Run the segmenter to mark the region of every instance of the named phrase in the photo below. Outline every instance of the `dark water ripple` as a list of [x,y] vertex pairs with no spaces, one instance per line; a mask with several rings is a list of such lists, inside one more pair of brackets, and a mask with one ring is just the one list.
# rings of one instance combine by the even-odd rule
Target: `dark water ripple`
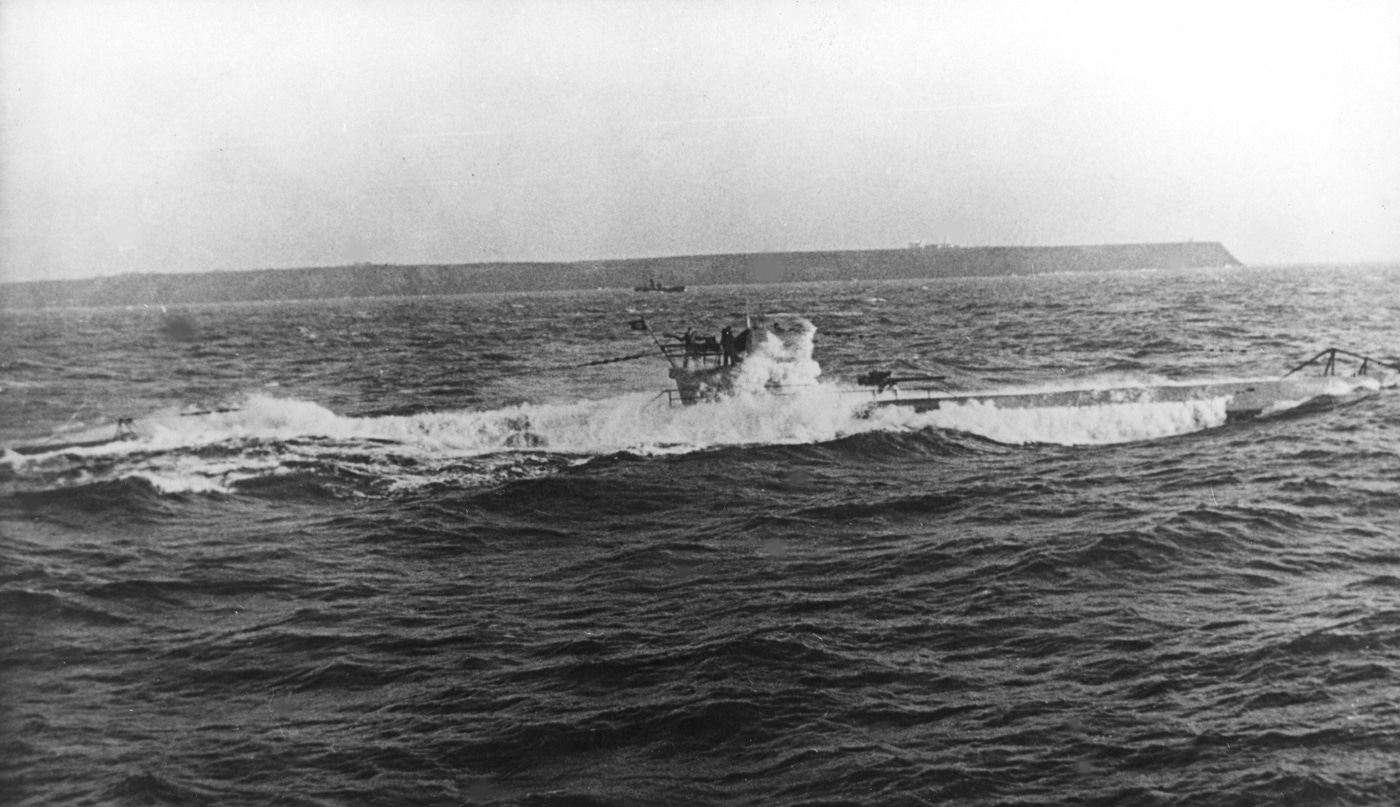
[[[1392,392],[1181,436],[1104,446],[1014,445],[937,429],[839,430],[820,439],[691,439],[635,420],[617,430],[660,429],[654,440],[613,442],[607,415],[665,383],[655,366],[622,362],[560,377],[550,369],[639,350],[624,323],[640,309],[665,322],[741,320],[751,289],[718,289],[645,301],[610,293],[196,308],[190,339],[163,338],[156,311],[94,310],[0,316],[0,435],[6,443],[105,415],[261,395],[320,406],[274,408],[258,428],[233,420],[224,434],[0,466],[0,801],[17,804],[553,805],[768,804],[1382,805],[1400,801],[1400,544],[1400,399]],[[1332,343],[1391,357],[1400,346],[1400,273],[1387,266],[765,288],[767,311],[799,311],[818,324],[817,356],[827,377],[902,363],[1023,385],[1110,373],[1163,378],[1276,372]],[[529,435],[592,434],[603,448],[557,450]],[[554,403],[556,416],[521,401]]]

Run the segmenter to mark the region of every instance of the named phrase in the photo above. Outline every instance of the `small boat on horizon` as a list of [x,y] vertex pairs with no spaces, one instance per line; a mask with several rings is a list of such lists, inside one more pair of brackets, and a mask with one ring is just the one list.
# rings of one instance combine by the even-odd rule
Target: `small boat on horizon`
[[655,277],[649,279],[646,285],[633,287],[635,292],[657,292],[674,293],[683,292],[687,289],[685,285],[673,285],[667,286],[660,283]]

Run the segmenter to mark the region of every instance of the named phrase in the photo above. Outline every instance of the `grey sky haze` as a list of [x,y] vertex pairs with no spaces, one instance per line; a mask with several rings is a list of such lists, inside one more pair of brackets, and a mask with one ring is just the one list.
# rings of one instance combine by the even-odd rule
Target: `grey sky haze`
[[894,247],[914,240],[991,245],[1220,240],[1246,263],[1400,260],[1400,4],[1389,2],[737,2],[274,0],[5,0],[1,5],[0,280],[342,264],[562,260],[719,252]]

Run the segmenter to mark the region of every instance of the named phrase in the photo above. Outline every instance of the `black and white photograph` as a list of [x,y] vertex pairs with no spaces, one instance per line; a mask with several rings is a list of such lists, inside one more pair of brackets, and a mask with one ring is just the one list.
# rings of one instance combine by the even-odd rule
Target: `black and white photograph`
[[1400,10],[1394,0],[1146,0],[0,0],[0,804],[21,807],[662,807],[730,805],[773,807],[1378,807],[1400,803]]

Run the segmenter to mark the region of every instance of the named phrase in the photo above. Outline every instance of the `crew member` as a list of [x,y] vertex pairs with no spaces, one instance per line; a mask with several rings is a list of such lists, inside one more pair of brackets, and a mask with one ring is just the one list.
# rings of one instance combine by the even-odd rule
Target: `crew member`
[[736,340],[731,327],[727,326],[722,329],[720,339],[720,345],[723,357],[722,364],[726,366],[737,363],[737,357]]

